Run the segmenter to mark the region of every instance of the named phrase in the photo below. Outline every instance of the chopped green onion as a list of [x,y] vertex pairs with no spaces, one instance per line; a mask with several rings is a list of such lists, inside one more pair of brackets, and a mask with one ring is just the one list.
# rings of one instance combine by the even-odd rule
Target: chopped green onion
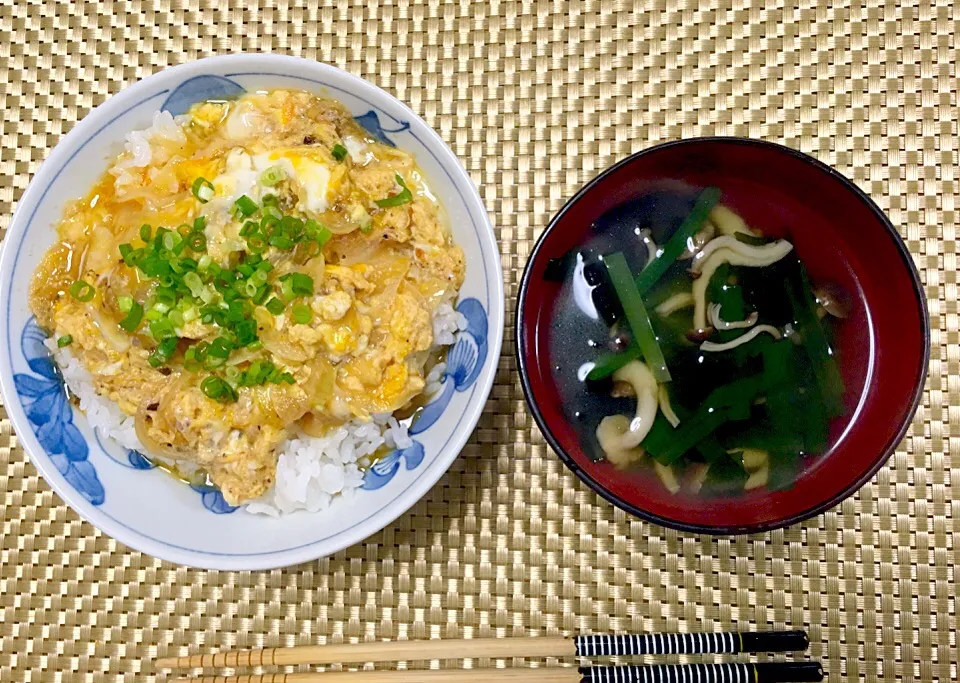
[[255,234],[247,236],[246,240],[247,244],[247,248],[251,253],[258,254],[262,253],[266,249],[267,243],[265,239],[261,233],[255,233]]
[[412,193],[405,183],[399,172],[395,176],[395,180],[402,190],[397,194],[387,198],[375,201],[376,205],[382,208],[399,206],[411,202],[413,198]]
[[293,291],[293,284],[291,280],[287,279],[281,279],[280,295],[285,302],[289,302],[296,298],[296,294]]
[[248,369],[243,373],[243,377],[241,379],[241,384],[245,386],[255,386],[261,383],[261,376],[266,368],[267,362],[258,359],[252,362]]
[[267,215],[262,217],[259,227],[260,232],[264,235],[269,236],[275,234],[282,219],[271,215]]
[[154,308],[163,312],[168,311],[170,307],[176,303],[176,293],[167,287],[161,287],[155,290],[154,295],[155,303],[153,307]]
[[127,315],[119,322],[120,327],[129,332],[135,332],[140,325],[144,315],[144,310],[143,306],[136,302],[131,301],[131,305],[127,311]]
[[179,233],[173,232],[169,232],[164,234],[162,243],[165,249],[174,250],[183,240]]
[[264,207],[269,206],[277,206],[279,202],[279,198],[273,194],[267,194],[262,197],[262,204]]
[[258,290],[255,296],[252,297],[251,300],[255,305],[262,305],[270,296],[272,292],[272,288],[267,285],[262,285]]
[[160,342],[152,354],[148,357],[148,361],[151,366],[155,368],[159,367],[167,362],[176,350],[179,340],[176,336],[169,337]]
[[69,345],[73,342],[73,336],[68,334],[62,336],[57,339],[57,344],[58,348],[63,348]]
[[332,155],[336,161],[341,162],[347,157],[348,151],[343,145],[337,143],[332,150]]
[[201,383],[200,387],[205,396],[214,400],[218,400],[224,402],[235,402],[238,398],[238,394],[229,383],[217,376],[211,375],[204,379]]
[[143,224],[140,229],[139,233],[141,238],[145,242],[149,242],[151,238],[152,230],[150,224]]
[[169,318],[161,318],[152,322],[149,327],[151,336],[158,340],[164,340],[177,337],[176,336],[173,323],[171,322]]
[[[295,272],[283,277],[289,278],[292,283],[292,291],[298,295],[313,295],[314,291],[314,281],[310,276],[300,273]],[[281,279],[282,282],[284,278]]]
[[190,289],[191,293],[194,297],[201,298],[202,294],[205,289],[205,287],[199,275],[194,272],[189,272],[184,275],[183,281],[186,286]]
[[280,228],[283,232],[296,235],[302,232],[304,227],[304,222],[294,216],[284,216],[281,220]]
[[135,266],[135,261],[133,254],[134,250],[131,244],[127,243],[119,245],[119,251],[125,264],[129,266]]
[[194,182],[191,189],[193,195],[202,203],[207,203],[213,198],[215,189],[212,183],[208,180],[202,177],[198,177]]
[[271,187],[275,185],[286,178],[286,173],[282,167],[276,165],[268,168],[260,175],[260,183],[265,186]]
[[184,368],[188,371],[193,372],[197,372],[204,366],[195,357],[194,349],[191,347],[185,352],[184,361]]
[[310,308],[303,304],[295,304],[292,309],[292,317],[295,322],[299,324],[308,324],[312,318],[312,312]]
[[89,302],[94,298],[95,290],[93,286],[82,280],[77,280],[69,287],[69,292],[77,301],[84,302]]
[[333,232],[324,226],[321,226],[317,234],[316,239],[318,246],[322,248],[333,236]]
[[318,246],[321,248],[332,238],[333,234],[329,229],[312,219],[309,219],[304,226],[304,233],[307,239],[317,242]]
[[233,209],[235,214],[244,217],[248,217],[257,211],[258,207],[254,201],[246,195],[242,195],[234,202]]
[[257,324],[251,319],[247,319],[238,323],[235,327],[233,331],[236,336],[239,346],[245,346],[257,340]]
[[118,307],[121,312],[126,313],[130,311],[134,303],[133,298],[128,296],[120,296],[117,300]]
[[295,246],[295,242],[289,238],[282,235],[277,235],[269,239],[269,244],[282,250],[290,250]]
[[207,354],[212,357],[226,359],[234,349],[234,345],[230,340],[223,337],[219,337],[210,343],[207,349]]
[[603,256],[603,261],[608,271],[610,278],[621,304],[637,345],[651,371],[658,382],[667,382],[672,380],[638,288],[622,251]]
[[717,188],[711,187],[702,191],[698,197],[691,211],[681,225],[663,247],[662,252],[644,268],[636,279],[636,286],[641,295],[646,294],[649,290],[677,260],[687,247],[688,239],[692,237],[701,229],[709,214],[720,198],[722,192]]
[[206,235],[201,231],[195,231],[188,236],[187,244],[192,251],[197,252],[202,252],[206,251],[207,245]]
[[265,305],[265,306],[270,313],[276,316],[281,314],[285,308],[285,304],[281,300],[274,297],[269,300]]

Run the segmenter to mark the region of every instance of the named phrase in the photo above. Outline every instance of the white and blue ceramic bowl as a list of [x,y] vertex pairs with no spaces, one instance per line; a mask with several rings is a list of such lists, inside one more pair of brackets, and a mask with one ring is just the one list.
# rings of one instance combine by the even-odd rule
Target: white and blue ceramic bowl
[[[373,85],[329,65],[292,57],[245,54],[205,59],[164,70],[122,91],[86,116],[54,149],[21,199],[5,239],[0,265],[0,383],[7,412],[36,467],[58,494],[85,519],[128,546],[173,562],[216,569],[259,569],[285,566],[326,556],[364,539],[393,521],[423,496],[450,466],[475,427],[494,380],[503,332],[503,278],[494,234],[478,192],[453,153],[427,124],[402,103]],[[296,513],[276,520],[229,507],[216,490],[195,490],[178,483],[136,454],[99,439],[78,410],[71,406],[28,307],[27,292],[33,271],[56,236],[55,229],[67,201],[84,196],[95,179],[122,148],[126,133],[150,126],[154,112],[164,108],[176,116],[201,99],[236,97],[243,92],[281,87],[300,88],[340,99],[370,133],[413,154],[449,215],[454,239],[466,252],[467,270],[458,305],[470,323],[450,353],[445,386],[412,429],[415,445],[380,460],[365,476],[364,485],[350,504],[339,504],[320,514]]]

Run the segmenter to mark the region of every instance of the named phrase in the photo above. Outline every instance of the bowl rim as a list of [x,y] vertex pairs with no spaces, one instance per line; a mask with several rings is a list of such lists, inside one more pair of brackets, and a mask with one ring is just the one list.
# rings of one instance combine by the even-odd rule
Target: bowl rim
[[[455,187],[460,188],[470,214],[475,216],[481,245],[489,242],[483,250],[482,273],[489,290],[487,369],[481,373],[459,423],[441,451],[414,481],[366,518],[328,539],[321,539],[286,549],[231,556],[182,548],[155,539],[98,510],[88,515],[90,507],[71,486],[46,475],[52,464],[34,434],[17,399],[9,403],[7,412],[23,448],[46,483],[80,518],[130,548],[157,558],[197,568],[231,570],[265,570],[290,566],[327,557],[357,543],[396,521],[434,487],[461,452],[475,429],[494,384],[505,328],[505,308],[502,265],[496,236],[483,197],[457,155],[435,129],[405,103],[370,81],[327,63],[295,56],[248,52],[194,59],[155,72],[115,91],[78,121],[69,132],[62,136],[37,169],[17,203],[0,250],[0,273],[12,269],[15,252],[9,245],[26,239],[27,206],[40,205],[44,185],[69,163],[73,143],[110,123],[111,117],[136,96],[148,94],[158,78],[181,74],[184,80],[210,72],[214,68],[253,66],[317,77],[334,76],[356,87],[358,93],[389,104],[388,108],[423,126],[424,136],[437,153],[437,160],[446,171]],[[4,396],[17,397],[11,372],[8,377],[5,364],[0,363],[0,387]],[[15,289],[0,282],[0,308],[8,306]],[[5,316],[0,321],[0,329],[8,330]]]
[[[902,237],[886,215],[867,193],[842,173],[811,155],[775,142],[737,136],[702,136],[663,142],[633,153],[608,167],[580,188],[552,218],[537,240],[526,263],[518,292],[514,328],[514,350],[518,365],[521,384],[526,402],[545,439],[563,463],[583,482],[603,498],[617,507],[643,520],[680,531],[703,534],[726,535],[761,533],[794,525],[831,509],[863,487],[887,462],[907,433],[922,399],[928,372],[931,349],[930,315],[919,272]],[[522,349],[525,336],[524,315],[533,264],[550,233],[574,204],[592,192],[602,180],[638,158],[670,148],[695,145],[705,142],[752,146],[790,156],[837,180],[874,214],[895,246],[906,268],[921,313],[923,350],[912,396],[895,433],[885,445],[874,463],[837,494],[800,512],[778,520],[747,525],[714,525],[681,522],[640,508],[614,495],[587,473],[559,443],[534,398],[527,358]]]

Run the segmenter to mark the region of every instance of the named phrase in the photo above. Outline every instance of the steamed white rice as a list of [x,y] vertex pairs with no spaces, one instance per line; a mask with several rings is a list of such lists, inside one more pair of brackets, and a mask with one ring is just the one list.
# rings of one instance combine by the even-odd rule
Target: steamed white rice
[[148,128],[127,133],[125,140],[125,151],[129,156],[122,158],[110,169],[110,173],[116,177],[116,190],[121,191],[137,183],[137,177],[132,171],[144,168],[153,163],[159,163],[167,159],[154,157],[163,154],[164,142],[180,145],[186,142],[186,138],[176,119],[168,111],[159,111],[154,114],[152,125]]
[[[276,516],[301,510],[316,512],[326,509],[337,500],[350,501],[363,481],[363,470],[371,464],[370,456],[382,446],[401,449],[413,444],[407,429],[390,414],[377,414],[369,421],[353,420],[321,438],[300,433],[280,445],[275,486],[260,498],[245,505],[246,510],[252,513]],[[147,453],[136,434],[133,418],[124,414],[115,403],[97,394],[90,374],[68,348],[58,348],[51,338],[46,343],[52,352],[69,389],[77,398],[91,428],[125,448]],[[456,331],[466,329],[466,318],[445,302],[436,308],[433,321],[435,347],[446,346],[454,343]],[[441,363],[433,367],[426,378],[425,392],[429,396],[440,390],[445,364]]]

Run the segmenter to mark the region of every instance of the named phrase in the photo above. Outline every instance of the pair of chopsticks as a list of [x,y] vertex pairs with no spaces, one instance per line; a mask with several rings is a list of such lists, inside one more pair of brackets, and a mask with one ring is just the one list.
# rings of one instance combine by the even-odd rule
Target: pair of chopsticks
[[[724,654],[802,651],[809,647],[809,639],[804,630],[736,633],[613,635],[487,639],[400,641],[261,649],[158,659],[156,665],[165,668],[205,668],[265,666],[318,665],[417,660],[534,657],[592,657],[679,654]],[[733,663],[715,664],[640,665],[549,668],[402,670],[285,673],[230,676],[207,676],[179,679],[178,683],[366,683],[485,683],[492,674],[500,681],[523,681],[527,683],[728,683],[801,683],[822,681],[824,674],[818,662],[760,663]]]

